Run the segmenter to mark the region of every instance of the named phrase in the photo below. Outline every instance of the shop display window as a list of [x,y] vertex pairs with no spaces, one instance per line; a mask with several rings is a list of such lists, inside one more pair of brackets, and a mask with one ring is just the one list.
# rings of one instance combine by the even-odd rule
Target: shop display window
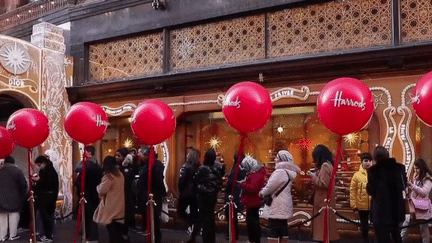
[[[313,191],[309,177],[304,174],[313,167],[313,163],[311,153],[316,145],[321,144],[328,146],[331,151],[336,155],[338,135],[331,132],[320,122],[315,106],[297,107],[275,108],[269,121],[263,128],[258,131],[248,134],[245,145],[245,155],[254,157],[272,171],[274,167],[274,159],[277,152],[282,149],[286,149],[293,155],[295,163],[301,168],[302,172],[297,178],[293,187],[293,198],[295,206],[308,206],[308,201]],[[198,149],[203,153],[212,146],[216,151],[219,159],[226,164],[227,172],[232,168],[234,154],[238,149],[241,135],[226,122],[221,112],[192,114],[184,117],[187,122],[187,147],[193,147]],[[369,144],[368,129],[366,128],[358,132],[343,137],[343,158],[339,165],[336,183],[336,196],[337,206],[342,208],[349,207],[349,186],[352,176],[358,169],[360,164],[359,153],[369,151]],[[245,117],[245,121],[250,118]]]

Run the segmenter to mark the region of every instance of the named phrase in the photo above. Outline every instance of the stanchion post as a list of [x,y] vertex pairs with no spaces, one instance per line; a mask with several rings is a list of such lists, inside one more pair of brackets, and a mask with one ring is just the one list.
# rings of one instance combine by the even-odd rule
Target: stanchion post
[[81,223],[82,223],[82,237],[84,243],[86,239],[85,226],[85,210],[84,212],[86,200],[85,199],[85,189],[86,169],[86,164],[88,160],[87,154],[86,153],[86,149],[87,145],[84,145],[83,158],[82,164],[81,179],[81,195],[79,203],[78,217],[77,220],[74,235],[74,243],[77,243],[78,239],[78,236]]
[[31,219],[29,227],[30,229],[29,233],[30,235],[30,242],[35,243],[37,243],[36,234],[35,214],[35,208],[34,204],[35,202],[34,193],[32,185],[32,166],[31,162],[32,150],[28,148],[28,166],[29,186],[29,200],[28,198],[31,216],[30,219]]
[[154,146],[150,146],[149,156],[148,167],[148,200],[147,205],[148,209],[147,214],[147,242],[155,243],[155,236],[154,231],[155,233],[154,220],[154,208],[155,204],[154,197],[152,190],[152,175],[153,167],[155,159],[154,150]]
[[231,243],[235,243],[236,239],[235,238],[235,226],[234,222],[233,217],[235,217],[234,212],[234,207],[233,196],[231,195],[229,195],[229,221],[229,242]]

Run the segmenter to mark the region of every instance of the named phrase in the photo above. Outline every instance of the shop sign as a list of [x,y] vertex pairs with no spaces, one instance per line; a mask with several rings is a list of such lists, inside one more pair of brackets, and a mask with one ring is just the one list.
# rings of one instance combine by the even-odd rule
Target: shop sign
[[118,108],[114,108],[106,106],[102,106],[102,108],[108,115],[115,116],[119,116],[126,112],[130,111],[134,111],[136,107],[136,105],[134,104],[126,104]]
[[392,107],[388,107],[383,110],[383,116],[386,123],[387,132],[384,141],[383,145],[389,152],[390,156],[392,156],[392,150],[393,146],[396,136],[396,123],[393,117],[393,116],[396,112],[396,108],[391,106]]
[[403,148],[403,163],[405,166],[407,171],[410,171],[413,164],[415,158],[415,154],[414,147],[409,134],[410,123],[412,116],[411,110],[408,107],[404,106],[400,106],[397,110],[400,115],[402,115],[402,118],[399,124],[398,135],[399,135],[399,139]]
[[308,99],[309,95],[310,95],[310,91],[309,87],[305,86],[303,86],[299,89],[289,87],[280,89],[275,91],[270,94],[271,100],[273,102],[285,98],[292,98],[304,101],[304,100]]

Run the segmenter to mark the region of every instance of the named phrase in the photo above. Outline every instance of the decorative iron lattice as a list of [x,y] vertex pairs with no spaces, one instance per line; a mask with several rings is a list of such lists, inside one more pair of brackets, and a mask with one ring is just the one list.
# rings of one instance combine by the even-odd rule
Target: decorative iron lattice
[[401,0],[401,38],[403,43],[418,42],[432,39],[432,1],[428,0]]
[[170,36],[170,70],[180,70],[192,68],[206,67],[214,65],[236,63],[264,59],[265,55],[264,37],[265,33],[265,21],[264,14],[263,14],[212,23],[179,29],[171,31]]
[[391,44],[392,33],[391,12],[391,0],[349,0],[345,1],[334,1],[322,4],[308,5],[310,6],[282,10],[268,14],[268,57],[272,58],[331,51],[353,49],[365,47],[388,45]]
[[98,82],[134,76],[143,76],[153,74],[162,73],[163,69],[163,36],[161,32],[157,33],[142,36],[135,37],[103,43],[90,45],[89,50],[89,82]]

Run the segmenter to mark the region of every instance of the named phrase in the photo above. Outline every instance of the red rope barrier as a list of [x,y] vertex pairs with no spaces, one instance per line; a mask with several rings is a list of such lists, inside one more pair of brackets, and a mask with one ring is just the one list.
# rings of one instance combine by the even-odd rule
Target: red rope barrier
[[325,243],[329,243],[329,238],[328,219],[328,212],[334,185],[335,180],[335,176],[338,169],[338,165],[340,158],[342,155],[341,149],[342,137],[340,136],[337,143],[338,147],[331,177],[329,185],[327,192],[325,201],[324,222],[324,235],[323,239]]
[[[85,147],[86,149],[87,145],[84,146],[83,157],[82,167],[81,176],[81,195],[79,204],[79,208],[78,212],[76,225],[74,235],[74,243],[77,243],[80,225],[82,219],[83,219],[82,215],[84,209],[83,209],[85,201],[85,188],[86,164],[88,160],[88,156],[87,158]],[[83,222],[83,235],[85,235],[85,225]]]
[[37,242],[36,235],[35,219],[34,194],[32,186],[32,175],[33,169],[31,159],[32,154],[32,150],[28,148],[28,167],[29,187],[29,199],[28,199],[31,212],[31,220],[29,225],[29,229],[30,241],[35,243]]
[[[236,164],[234,178],[233,182],[231,195],[234,199],[234,195],[235,187],[236,185],[239,172],[239,168],[241,163],[241,160],[244,149],[245,144],[245,140],[247,136],[246,134],[242,133],[241,136],[239,149]],[[236,239],[235,224],[234,217],[238,216],[234,214],[234,206],[230,204],[230,216],[231,224],[230,231],[231,229],[230,238],[231,236],[230,242],[232,243],[236,243]]]
[[151,207],[155,205],[149,205],[154,202],[154,198],[149,196],[152,192],[152,186],[151,188],[152,182],[152,172],[155,161],[154,147],[153,144],[150,148],[148,166],[148,193],[147,214],[147,242],[152,243],[154,242],[154,235],[153,237],[154,231],[154,226],[152,223],[153,216],[152,213],[154,213]]

